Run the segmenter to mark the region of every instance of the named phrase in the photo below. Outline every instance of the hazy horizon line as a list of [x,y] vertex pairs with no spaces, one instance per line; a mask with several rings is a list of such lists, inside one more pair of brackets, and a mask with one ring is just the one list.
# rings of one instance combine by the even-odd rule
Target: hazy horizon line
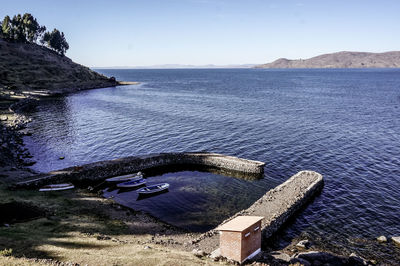
[[147,65],[129,66],[92,66],[89,68],[98,69],[152,69],[167,68],[171,69],[198,68],[251,68],[258,65],[260,65],[263,63],[259,63],[255,64],[229,64],[225,65],[207,64],[202,65],[188,64],[159,64],[151,65],[145,66]]

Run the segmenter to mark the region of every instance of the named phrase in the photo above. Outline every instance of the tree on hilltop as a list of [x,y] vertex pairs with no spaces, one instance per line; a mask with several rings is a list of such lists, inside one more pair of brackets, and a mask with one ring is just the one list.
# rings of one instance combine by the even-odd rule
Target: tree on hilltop
[[45,32],[46,28],[45,26],[40,26],[36,19],[30,14],[29,13],[25,13],[22,18],[22,24],[24,28],[24,34],[27,41],[32,42],[37,42],[38,38],[41,37],[44,32]]
[[9,16],[6,16],[2,22],[1,34],[3,38],[11,41],[22,42],[29,42],[33,43],[38,41],[38,39],[43,33],[46,29],[46,26],[41,26],[33,16],[29,13],[25,13],[24,15],[19,14],[14,16],[11,20]]
[[55,29],[51,32],[46,32],[43,36],[41,42],[62,55],[64,55],[67,50],[69,49],[69,45],[66,40],[63,32],[59,33],[61,32],[57,29]]
[[2,27],[0,33],[3,38],[7,39],[11,39],[12,33],[11,20],[9,16],[5,16],[4,20],[2,22]]
[[20,14],[13,16],[13,17],[11,21],[12,31],[13,36],[12,36],[15,41],[20,42],[25,42],[27,41],[26,37],[24,33],[24,28],[22,16]]

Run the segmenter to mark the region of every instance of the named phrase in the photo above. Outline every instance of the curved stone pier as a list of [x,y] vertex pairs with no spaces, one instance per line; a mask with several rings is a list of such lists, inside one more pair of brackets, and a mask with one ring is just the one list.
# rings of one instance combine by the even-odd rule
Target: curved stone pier
[[[263,216],[262,225],[262,235],[263,241],[270,237],[291,217],[313,197],[316,193],[322,189],[323,185],[323,178],[321,174],[313,171],[301,171],[296,174],[280,185],[268,192],[247,209],[241,211],[232,216],[220,224],[222,224],[238,216],[246,215],[253,216]],[[219,233],[215,230],[210,230],[202,235],[193,242],[206,252],[209,253],[215,250],[219,247]]]
[[[248,175],[261,177],[264,172],[264,163],[257,161],[248,160],[214,153],[198,152],[192,153],[168,153],[152,154],[144,156],[127,157],[108,161],[104,161],[78,166],[68,168],[39,175],[29,180],[15,184],[13,188],[35,188],[49,183],[70,182],[100,182],[109,177],[127,174],[139,171],[150,171],[151,169],[164,168],[165,170],[172,169],[178,166],[210,167],[224,171],[240,173],[240,177]],[[323,186],[323,178],[321,174],[313,171],[301,171],[293,176],[283,183],[268,192],[247,209],[241,211],[232,216],[228,219],[221,223],[222,224],[238,216],[244,215],[255,216],[263,216],[262,225],[262,236],[264,240],[272,236],[281,226],[310,200]],[[219,236],[217,230],[210,230],[192,241],[194,245],[209,253],[215,250],[219,247]]]
[[142,171],[159,168],[172,169],[176,166],[209,167],[221,170],[228,173],[233,172],[246,177],[246,175],[263,177],[265,163],[257,161],[249,160],[215,153],[201,152],[186,152],[184,153],[163,153],[140,156],[133,156],[106,161],[102,161],[68,168],[34,176],[32,179],[17,183],[12,187],[17,188],[33,188],[42,186],[50,183],[73,182],[71,183],[92,182],[101,181],[109,177],[122,175]]

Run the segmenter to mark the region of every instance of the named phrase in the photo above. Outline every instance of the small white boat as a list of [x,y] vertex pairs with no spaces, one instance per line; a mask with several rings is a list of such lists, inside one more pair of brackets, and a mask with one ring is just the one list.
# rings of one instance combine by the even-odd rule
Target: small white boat
[[138,192],[140,194],[146,195],[155,193],[163,191],[168,189],[169,188],[169,184],[167,183],[159,183],[161,184],[157,184],[149,186],[148,186],[144,188],[139,189]]
[[47,185],[39,189],[40,192],[53,191],[57,191],[66,190],[74,188],[74,185],[70,183],[65,183],[63,184],[53,184]]
[[143,174],[140,172],[139,172],[135,174],[122,175],[124,176],[118,176],[106,179],[105,181],[108,182],[124,182],[129,181],[142,179],[143,178]]
[[136,179],[121,183],[117,184],[117,187],[120,188],[132,188],[144,185],[146,184],[146,180],[142,178],[138,179]]

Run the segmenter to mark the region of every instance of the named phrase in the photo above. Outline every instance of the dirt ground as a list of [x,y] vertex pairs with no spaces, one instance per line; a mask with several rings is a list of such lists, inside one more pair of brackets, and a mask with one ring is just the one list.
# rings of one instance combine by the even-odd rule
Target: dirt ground
[[12,191],[7,189],[5,181],[19,177],[23,173],[16,171],[6,171],[3,168],[0,189],[0,204],[12,202],[34,207],[41,211],[41,217],[20,221],[16,220],[8,224],[6,220],[0,227],[0,251],[12,249],[12,253],[7,256],[0,256],[0,264],[46,264],[59,262],[84,265],[188,265],[221,264],[211,260],[194,256],[191,251],[191,240],[193,236],[156,220],[148,215],[123,208],[111,200],[102,198],[83,189],[45,193],[34,190],[24,190]]

